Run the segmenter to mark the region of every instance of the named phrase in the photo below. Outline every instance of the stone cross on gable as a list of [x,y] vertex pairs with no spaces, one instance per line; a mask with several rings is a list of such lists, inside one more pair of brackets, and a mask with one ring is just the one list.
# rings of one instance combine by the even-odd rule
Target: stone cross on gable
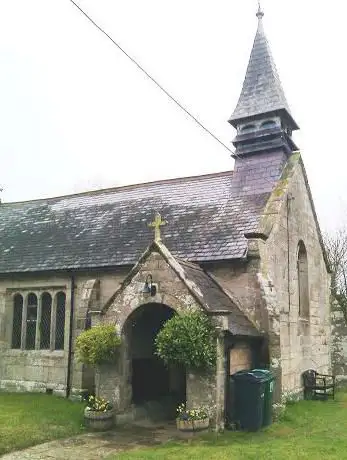
[[157,212],[154,220],[152,223],[148,224],[149,227],[154,228],[155,233],[154,240],[157,241],[161,241],[161,238],[160,227],[165,225],[168,223],[164,220],[162,220],[161,214]]

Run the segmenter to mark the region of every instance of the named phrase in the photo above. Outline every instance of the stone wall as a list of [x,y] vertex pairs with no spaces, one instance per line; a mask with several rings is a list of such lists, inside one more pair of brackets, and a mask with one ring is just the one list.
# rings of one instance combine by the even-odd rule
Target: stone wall
[[345,384],[347,381],[347,322],[345,317],[336,301],[332,300],[331,305],[332,338],[332,373],[336,376],[338,381]]
[[[277,208],[278,213],[275,219],[270,216],[264,217],[266,228],[271,218],[273,226],[268,239],[265,244],[260,244],[261,264],[261,270],[259,274],[259,281],[262,287],[263,294],[270,315],[277,318],[277,333],[280,340],[280,353],[278,367],[281,368],[282,388],[291,391],[300,391],[302,386],[301,377],[302,372],[310,368],[323,372],[329,371],[331,366],[330,348],[331,344],[329,294],[330,279],[324,258],[316,222],[309,196],[305,173],[299,160],[293,166],[274,191],[272,197],[274,207],[272,211]],[[309,308],[310,312],[308,320],[299,316],[299,291],[297,262],[299,241],[304,241],[307,250],[309,289]],[[288,252],[289,254],[289,271],[288,268]],[[266,210],[270,215],[270,208]]]
[[[277,309],[272,307],[277,304],[273,297],[275,293],[271,292],[266,299],[264,292],[264,288],[259,277],[261,270],[261,263],[259,250],[249,255],[248,260],[244,262],[231,261],[218,264],[209,264],[206,268],[211,271],[217,280],[230,295],[235,303],[255,325],[259,331],[263,334],[264,340],[262,348],[257,350],[263,366],[270,367],[276,377],[277,383],[277,392],[276,397],[280,397],[281,381],[281,374],[278,364],[280,357],[279,331],[278,330]],[[268,292],[271,288],[264,287]],[[269,353],[271,357],[269,361]]]
[[262,308],[263,302],[257,277],[259,271],[260,259],[249,259],[246,261],[241,262],[237,261],[228,261],[210,264],[205,264],[205,269],[213,274],[216,279],[228,293],[235,303],[255,325],[260,332],[268,332],[268,323],[267,312]]
[[58,351],[51,352],[39,351],[30,351],[12,350],[8,349],[0,352],[0,357],[1,361],[0,368],[0,389],[8,391],[17,391],[44,392],[52,389],[54,394],[65,395],[66,390],[67,366],[67,360],[66,353]]
[[[216,396],[216,377],[214,373],[196,373],[190,372],[187,376],[187,404],[188,408],[205,407],[209,408],[212,414],[212,418],[216,417],[215,416]],[[224,406],[224,400],[223,403]]]
[[[64,274],[35,274],[31,275],[12,276],[8,278],[3,277],[0,281],[0,389],[12,391],[35,391],[44,392],[51,389],[55,394],[66,395],[70,316],[71,294],[71,276]],[[11,344],[13,309],[13,295],[17,292],[33,292],[38,294],[44,292],[52,293],[63,290],[66,294],[65,324],[64,350],[27,350],[11,349]],[[86,309],[90,303],[92,305],[105,303],[118,287],[125,274],[125,270],[108,273],[82,273],[75,276],[75,307],[73,345],[76,337],[84,328]],[[81,364],[74,361],[74,355],[72,352],[71,394],[78,394],[83,387],[86,374],[85,370]],[[100,279],[97,294],[93,283],[92,294],[86,305],[86,289],[89,280]]]
[[52,390],[57,394],[64,394],[66,390],[67,349],[68,343],[67,335],[69,320],[69,309],[66,307],[64,350],[51,351],[47,350],[27,350],[11,349],[12,324],[13,312],[13,295],[17,292],[33,292],[38,294],[45,291],[52,293],[63,290],[67,294],[66,303],[69,303],[69,278],[57,276],[39,279],[35,277],[23,276],[9,279],[1,279],[0,284],[0,326],[1,335],[0,340],[0,388],[10,391],[41,391]]

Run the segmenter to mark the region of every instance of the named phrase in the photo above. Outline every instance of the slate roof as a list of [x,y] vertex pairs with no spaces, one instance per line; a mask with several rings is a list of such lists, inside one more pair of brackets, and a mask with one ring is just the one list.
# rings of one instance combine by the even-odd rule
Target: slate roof
[[225,311],[228,315],[228,327],[230,332],[234,335],[254,336],[258,336],[261,334],[241,310],[237,306],[216,281],[210,275],[197,265],[191,263],[187,263],[183,261],[177,261],[185,272],[187,280],[193,282],[200,292],[198,294],[202,306],[209,312],[220,312]]
[[271,112],[284,111],[291,121],[294,129],[299,128],[291,115],[290,111],[271,51],[270,47],[265,34],[262,19],[264,13],[258,12],[258,16],[259,22],[244,81],[242,91],[235,110],[229,120],[230,123],[235,126],[237,121],[254,116]]
[[147,227],[157,210],[169,224],[162,228],[162,236],[166,245],[175,257],[186,260],[199,262],[242,258],[246,256],[247,244],[244,234],[255,231],[262,210],[270,193],[240,195],[232,185],[233,172],[215,174],[162,181],[97,191],[62,197],[16,203],[0,203],[0,273],[29,272],[49,270],[80,269],[135,264],[144,250],[153,241],[153,230]]

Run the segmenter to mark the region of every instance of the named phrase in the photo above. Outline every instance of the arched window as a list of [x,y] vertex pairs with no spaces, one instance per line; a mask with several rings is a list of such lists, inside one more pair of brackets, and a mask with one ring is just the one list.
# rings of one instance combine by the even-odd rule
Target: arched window
[[66,296],[64,292],[59,292],[56,297],[56,313],[55,336],[55,350],[64,350],[65,315],[65,308]]
[[42,294],[41,301],[41,310],[40,333],[40,349],[50,349],[51,325],[52,298],[49,293],[46,292]]
[[243,132],[252,130],[256,128],[257,127],[253,124],[250,124],[243,126],[241,130]]
[[35,349],[36,334],[37,314],[38,304],[38,300],[36,294],[30,293],[27,298],[27,305],[26,328],[26,342],[25,349]]
[[310,315],[309,300],[308,262],[306,247],[302,241],[300,241],[298,247],[298,258],[297,262],[298,282],[299,306],[299,316],[308,320]]
[[20,349],[21,347],[22,322],[23,312],[23,298],[21,294],[16,294],[13,299],[13,311],[12,334],[12,341],[11,345],[13,349]]
[[262,129],[263,128],[269,128],[275,126],[276,126],[276,122],[273,120],[267,120],[265,121],[261,124]]
[[85,330],[87,330],[91,328],[92,326],[92,320],[90,310],[88,309],[86,316],[85,326]]

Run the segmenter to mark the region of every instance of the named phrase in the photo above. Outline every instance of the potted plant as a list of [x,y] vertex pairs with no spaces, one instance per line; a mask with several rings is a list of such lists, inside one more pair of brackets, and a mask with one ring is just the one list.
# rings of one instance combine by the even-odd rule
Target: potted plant
[[114,415],[111,403],[105,399],[101,397],[89,396],[87,401],[87,405],[84,411],[85,425],[90,429],[94,431],[104,431],[108,430],[113,427],[114,423]]
[[207,409],[202,407],[198,408],[188,409],[186,408],[185,404],[180,404],[177,409],[177,414],[176,423],[178,430],[183,431],[199,431],[208,429],[209,425],[209,415]]

